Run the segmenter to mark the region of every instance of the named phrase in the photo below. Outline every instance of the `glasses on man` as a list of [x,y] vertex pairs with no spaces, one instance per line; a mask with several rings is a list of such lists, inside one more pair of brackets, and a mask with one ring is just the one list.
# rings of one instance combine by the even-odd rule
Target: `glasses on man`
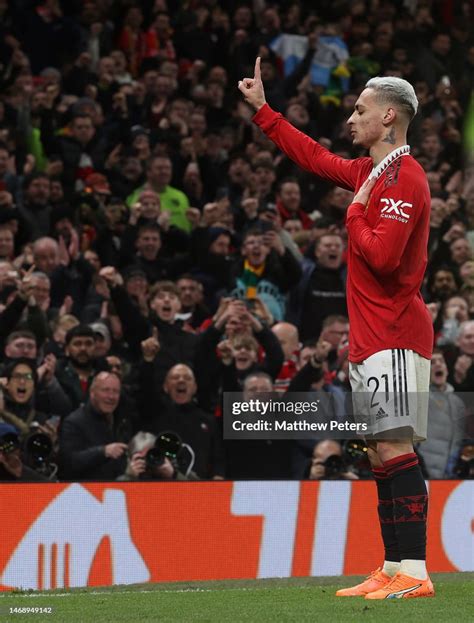
[[16,373],[16,372],[11,375],[11,379],[18,380],[33,381],[34,377],[32,373]]

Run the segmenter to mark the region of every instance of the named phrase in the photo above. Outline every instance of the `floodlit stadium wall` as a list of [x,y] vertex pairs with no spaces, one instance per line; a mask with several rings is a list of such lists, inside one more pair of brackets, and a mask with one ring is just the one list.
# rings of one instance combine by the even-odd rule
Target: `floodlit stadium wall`
[[[376,510],[375,485],[369,482],[254,482],[49,484],[0,485],[0,582],[3,588],[44,589],[149,582],[354,574],[368,573],[383,560]],[[472,523],[474,515],[474,481],[431,481],[428,529],[428,565],[431,572],[474,571],[474,554]]]

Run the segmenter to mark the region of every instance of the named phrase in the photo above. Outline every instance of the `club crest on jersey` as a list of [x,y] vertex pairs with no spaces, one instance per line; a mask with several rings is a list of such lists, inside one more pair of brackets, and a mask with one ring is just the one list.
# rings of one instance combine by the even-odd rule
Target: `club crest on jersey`
[[399,221],[403,223],[407,223],[411,215],[405,210],[412,208],[414,204],[401,200],[397,200],[390,198],[382,198],[381,202],[384,206],[381,211],[381,217]]

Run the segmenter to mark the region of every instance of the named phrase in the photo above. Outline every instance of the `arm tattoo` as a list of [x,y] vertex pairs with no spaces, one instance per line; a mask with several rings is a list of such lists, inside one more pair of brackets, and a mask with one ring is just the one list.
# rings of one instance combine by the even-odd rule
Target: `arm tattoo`
[[396,142],[395,129],[393,126],[390,130],[390,131],[384,139],[382,139],[382,142],[386,142],[393,145]]

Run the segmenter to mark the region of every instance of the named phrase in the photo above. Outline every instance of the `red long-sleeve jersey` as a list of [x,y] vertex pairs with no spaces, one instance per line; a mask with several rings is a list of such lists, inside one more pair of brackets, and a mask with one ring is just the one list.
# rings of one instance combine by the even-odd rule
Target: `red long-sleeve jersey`
[[[427,263],[427,247],[430,218],[430,195],[426,176],[421,166],[408,154],[396,159],[378,178],[367,206],[357,203],[349,206],[346,217],[346,226],[349,234],[348,255],[347,301],[350,321],[349,358],[351,362],[361,362],[377,352],[387,349],[411,349],[426,358],[431,358],[433,342],[433,331],[431,319],[421,296],[420,289]],[[357,192],[372,170],[373,164],[371,157],[348,160],[333,154],[312,139],[296,129],[280,114],[265,104],[252,119],[273,142],[302,168],[347,189]]]

